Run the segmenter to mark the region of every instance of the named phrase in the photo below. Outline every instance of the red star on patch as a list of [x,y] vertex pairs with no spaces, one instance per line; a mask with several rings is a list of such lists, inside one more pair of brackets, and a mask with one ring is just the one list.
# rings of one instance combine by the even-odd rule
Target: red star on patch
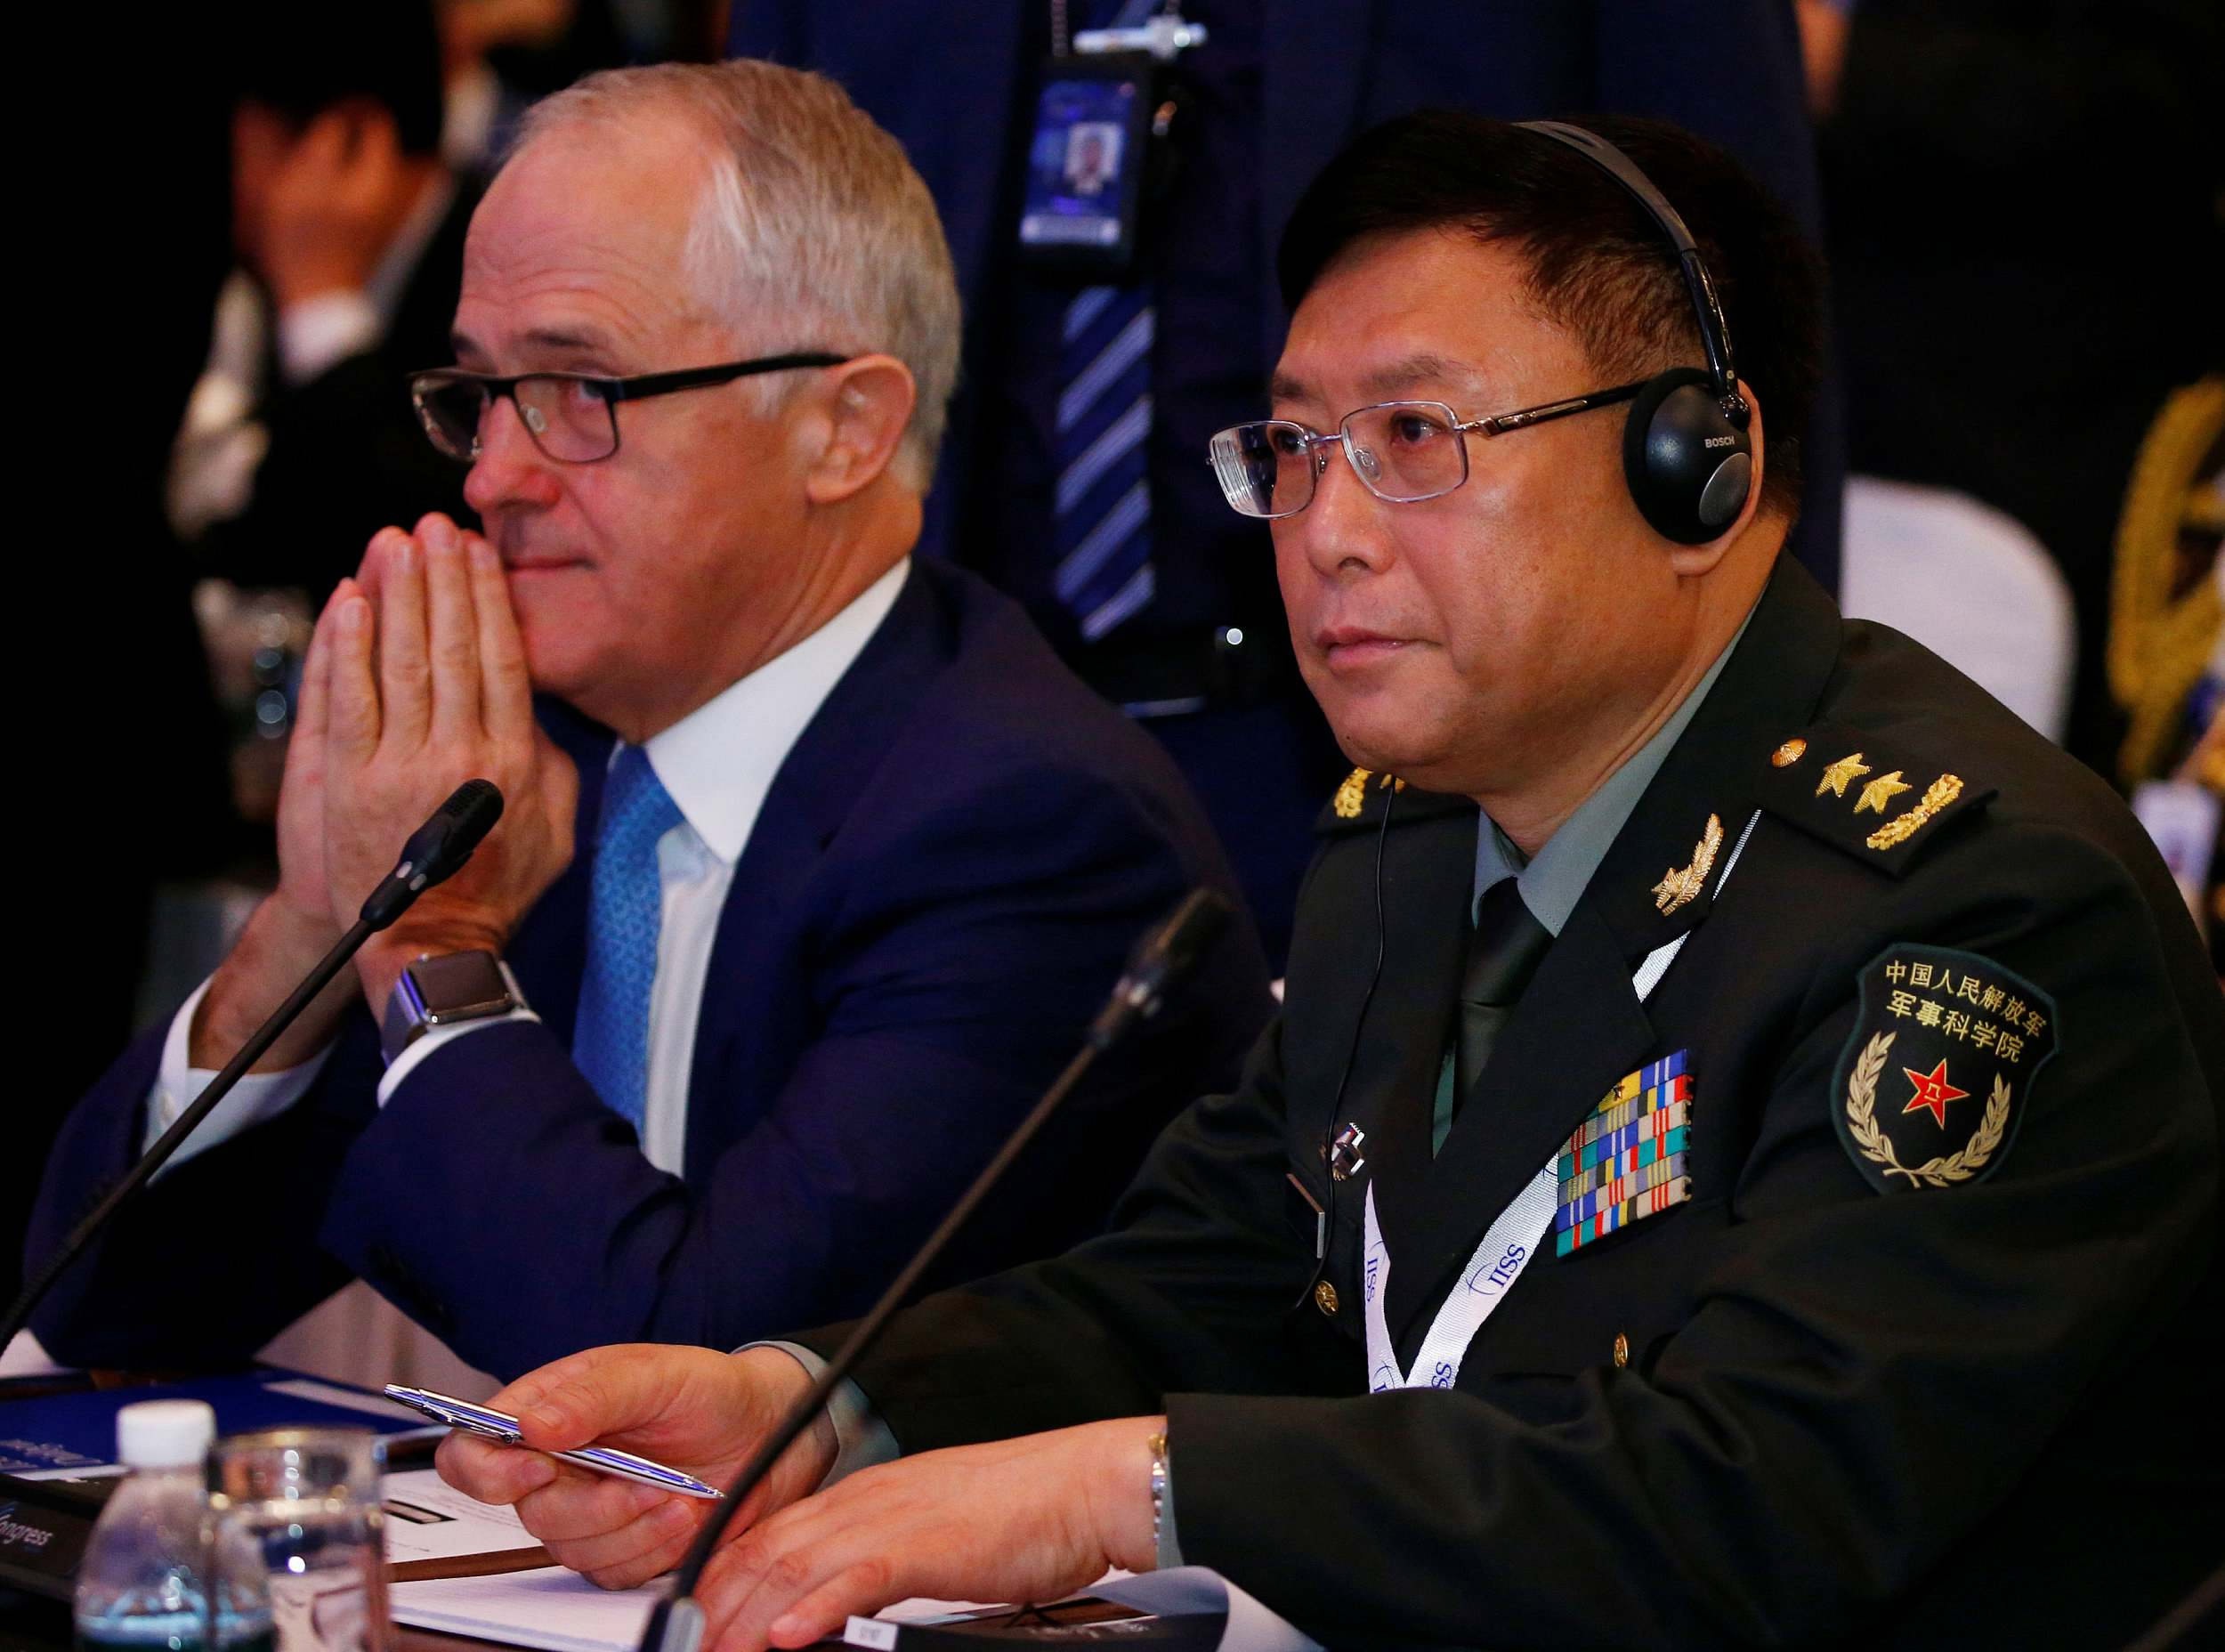
[[1946,1121],[1946,1104],[1955,1099],[1966,1097],[1970,1092],[1952,1086],[1946,1080],[1946,1063],[1943,1057],[1929,1075],[1904,1067],[1904,1073],[1914,1086],[1914,1094],[1904,1110],[1904,1114],[1922,1110],[1931,1113],[1939,1127],[1944,1130]]

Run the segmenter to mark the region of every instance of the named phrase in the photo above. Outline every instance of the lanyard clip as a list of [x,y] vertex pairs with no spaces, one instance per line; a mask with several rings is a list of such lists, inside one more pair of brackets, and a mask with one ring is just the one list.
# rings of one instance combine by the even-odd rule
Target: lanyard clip
[[1137,25],[1078,31],[1073,39],[1074,53],[1085,55],[1132,52],[1147,53],[1161,63],[1172,61],[1182,51],[1204,45],[1208,38],[1207,26],[1185,20],[1177,12],[1160,13]]

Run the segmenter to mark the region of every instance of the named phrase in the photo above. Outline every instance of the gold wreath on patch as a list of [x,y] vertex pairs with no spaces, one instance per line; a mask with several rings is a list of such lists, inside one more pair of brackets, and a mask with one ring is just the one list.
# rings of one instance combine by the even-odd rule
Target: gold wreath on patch
[[1700,894],[1716,861],[1724,836],[1719,815],[1710,813],[1703,838],[1695,846],[1693,861],[1682,870],[1671,868],[1662,881],[1652,887],[1658,910],[1663,915],[1671,914]]
[[2011,1112],[2011,1092],[2005,1079],[1996,1073],[1983,1117],[1968,1142],[1954,1154],[1936,1156],[1913,1168],[1902,1165],[1891,1143],[1875,1120],[1875,1089],[1896,1034],[1881,1032],[1871,1037],[1849,1073],[1846,1109],[1851,1137],[1863,1155],[1883,1167],[1885,1175],[1905,1177],[1913,1186],[1943,1187],[1970,1179],[1982,1170],[2003,1138]]

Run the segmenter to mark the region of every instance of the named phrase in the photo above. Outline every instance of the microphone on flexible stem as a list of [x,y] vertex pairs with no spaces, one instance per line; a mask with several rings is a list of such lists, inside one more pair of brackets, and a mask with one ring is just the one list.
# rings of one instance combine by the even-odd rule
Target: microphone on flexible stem
[[1172,912],[1143,937],[1078,1052],[862,1321],[781,1424],[762,1440],[703,1524],[681,1566],[673,1594],[657,1606],[639,1644],[639,1652],[698,1652],[707,1621],[694,1593],[705,1566],[741,1505],[797,1437],[809,1428],[925,1273],[1097,1058],[1160,1008],[1165,996],[1189,971],[1226,924],[1232,912],[1226,900],[1209,888],[1192,889]]
[[463,865],[499,819],[504,806],[501,791],[490,781],[474,779],[465,781],[408,840],[395,867],[363,903],[358,919],[127,1173],[75,1228],[0,1321],[0,1348],[11,1341],[67,1267],[85,1249],[127,1199],[149,1180],[191,1132],[351,960],[370,935],[392,926],[425,889],[446,879]]
[[505,806],[501,791],[490,781],[476,779],[465,781],[406,842],[393,871],[364,902],[359,919],[366,935],[391,926],[425,888],[444,881],[464,864],[498,821]]

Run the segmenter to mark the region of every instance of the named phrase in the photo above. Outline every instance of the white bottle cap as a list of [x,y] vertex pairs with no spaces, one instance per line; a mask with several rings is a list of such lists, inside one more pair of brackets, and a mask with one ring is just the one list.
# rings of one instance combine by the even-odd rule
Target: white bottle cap
[[190,1400],[144,1401],[125,1406],[117,1413],[117,1429],[119,1461],[131,1469],[164,1469],[198,1465],[215,1435],[215,1415],[208,1403]]

